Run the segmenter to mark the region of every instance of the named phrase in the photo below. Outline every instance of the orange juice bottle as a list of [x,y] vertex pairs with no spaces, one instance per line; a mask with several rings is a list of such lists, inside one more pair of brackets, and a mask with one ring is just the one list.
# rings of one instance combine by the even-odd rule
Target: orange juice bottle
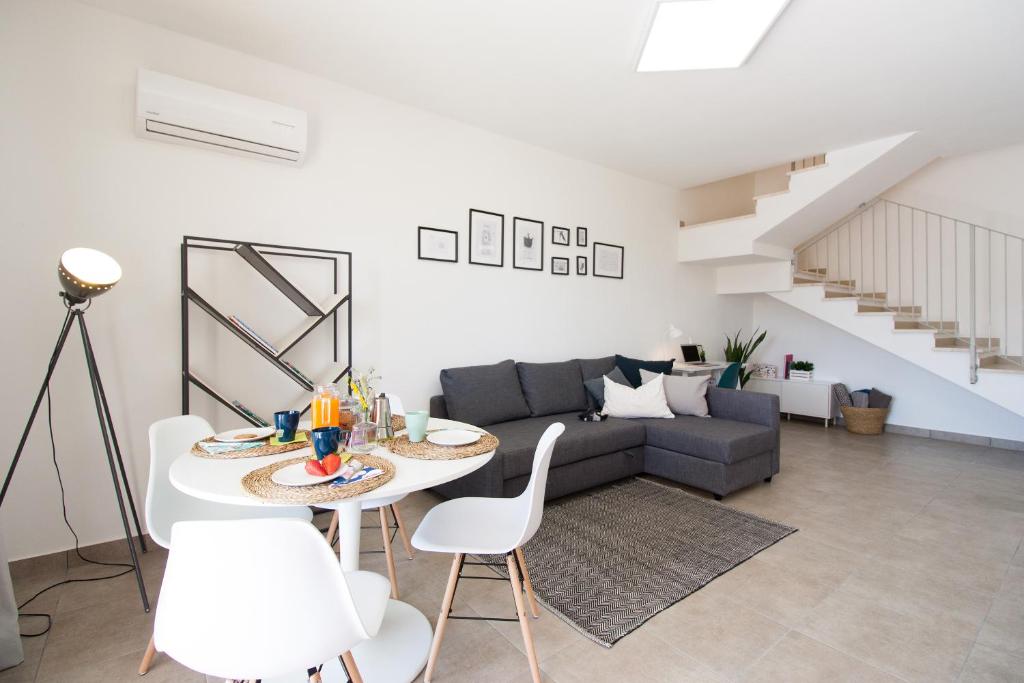
[[332,384],[317,385],[311,403],[311,422],[313,428],[339,426],[339,410],[340,396],[336,386]]

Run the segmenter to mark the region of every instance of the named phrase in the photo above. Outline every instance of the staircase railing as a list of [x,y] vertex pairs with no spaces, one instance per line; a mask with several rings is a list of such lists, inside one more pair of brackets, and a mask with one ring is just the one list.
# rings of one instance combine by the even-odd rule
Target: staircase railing
[[1024,238],[893,201],[880,198],[858,208],[812,240],[797,248],[796,270],[848,291],[882,310],[895,312],[900,322],[941,333],[942,346],[970,349],[970,383],[976,383],[978,367],[995,358],[1024,368]]

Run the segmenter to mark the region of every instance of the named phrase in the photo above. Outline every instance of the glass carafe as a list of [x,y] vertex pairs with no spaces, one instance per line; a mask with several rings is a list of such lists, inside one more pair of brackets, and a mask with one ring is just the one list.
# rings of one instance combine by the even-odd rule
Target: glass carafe
[[311,403],[311,422],[313,428],[326,427],[339,427],[340,392],[335,384],[328,383],[316,386]]

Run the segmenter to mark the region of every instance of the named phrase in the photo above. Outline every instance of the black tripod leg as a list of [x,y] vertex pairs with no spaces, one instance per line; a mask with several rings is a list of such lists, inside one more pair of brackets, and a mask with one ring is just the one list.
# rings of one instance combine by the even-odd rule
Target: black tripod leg
[[69,312],[65,320],[49,362],[45,378],[38,394],[27,423],[8,471],[0,493],[0,506],[2,504],[7,492],[38,411],[45,395],[52,375],[69,333],[72,325],[72,314]]
[[127,477],[123,461],[102,383],[91,342],[83,315],[79,319],[85,336],[84,340],[88,354],[92,359],[95,379],[106,420],[109,427],[109,432],[115,456],[120,472],[125,492],[141,548],[144,554],[148,551],[141,528],[139,518]]
[[72,314],[77,316],[82,337],[93,394],[102,435],[125,534],[136,576],[141,599],[146,612],[150,612],[150,606],[133,540],[116,467],[114,460],[99,392],[95,362],[88,341],[87,333],[81,311],[76,309]]

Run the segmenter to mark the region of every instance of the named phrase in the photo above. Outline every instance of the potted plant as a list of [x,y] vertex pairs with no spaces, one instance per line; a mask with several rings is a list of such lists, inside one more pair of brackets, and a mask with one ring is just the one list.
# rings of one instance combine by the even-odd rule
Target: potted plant
[[791,380],[800,381],[811,381],[813,377],[814,364],[807,361],[794,361],[790,366],[789,376]]
[[767,331],[762,332],[758,337],[759,327],[745,343],[740,342],[741,329],[731,340],[726,334],[727,343],[724,353],[725,361],[730,362],[740,362],[740,387],[742,388],[751,377],[751,371],[746,371],[746,364],[756,349],[766,338]]

